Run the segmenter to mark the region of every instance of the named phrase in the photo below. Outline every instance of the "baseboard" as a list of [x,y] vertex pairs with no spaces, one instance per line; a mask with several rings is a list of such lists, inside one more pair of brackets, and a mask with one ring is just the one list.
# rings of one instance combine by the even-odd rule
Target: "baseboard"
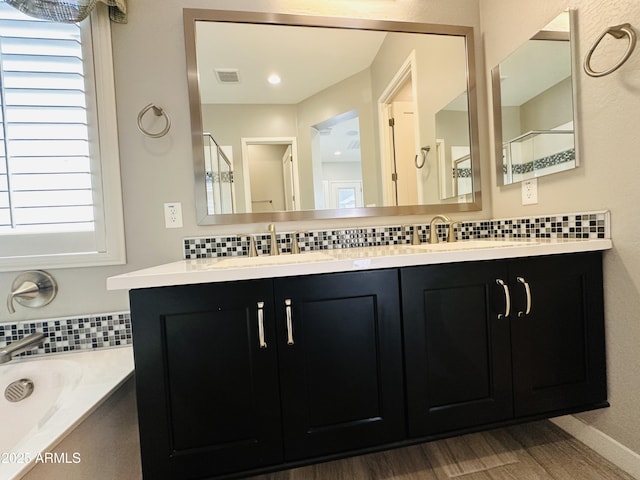
[[635,478],[640,480],[640,454],[633,451],[599,430],[589,425],[572,415],[563,416],[551,419],[552,422],[583,443],[609,461]]

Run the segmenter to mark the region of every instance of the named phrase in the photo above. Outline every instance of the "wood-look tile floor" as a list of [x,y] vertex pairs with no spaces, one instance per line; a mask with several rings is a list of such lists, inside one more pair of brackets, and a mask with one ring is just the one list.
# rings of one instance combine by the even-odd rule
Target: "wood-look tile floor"
[[540,421],[447,439],[399,449],[349,458],[255,477],[252,480],[479,480],[634,480],[633,476],[628,475],[550,422]]

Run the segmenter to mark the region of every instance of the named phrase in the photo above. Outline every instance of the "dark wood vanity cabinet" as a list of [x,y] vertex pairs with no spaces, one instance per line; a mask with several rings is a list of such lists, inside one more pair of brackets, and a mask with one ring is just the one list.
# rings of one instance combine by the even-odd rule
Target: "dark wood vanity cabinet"
[[606,387],[601,253],[597,252],[504,260],[480,261],[303,276],[140,289],[130,292],[143,472],[148,479],[233,478],[371,450],[428,440],[483,428],[606,406]]
[[580,409],[607,405],[601,253],[597,252],[510,260],[402,268],[401,275],[405,349],[408,429],[411,436],[419,437],[503,422],[513,419],[566,413]]
[[475,262],[412,267],[401,269],[408,420],[410,437],[419,437],[491,423],[510,418],[513,414],[512,399],[511,355],[508,318],[498,318],[498,310],[505,307],[497,300],[496,278],[506,278],[506,262]]
[[[291,461],[398,441],[405,437],[403,362],[397,270],[379,270],[278,279],[274,280],[282,409],[285,459]],[[291,331],[286,327],[290,318]]]
[[384,270],[236,282],[204,284],[135,290],[130,293],[133,328],[142,459],[145,478],[160,479],[203,478],[401,441],[405,436],[403,365],[397,270]]
[[[514,399],[514,415],[524,416],[605,403],[607,396],[602,269],[601,253],[564,255],[516,260],[509,263],[511,293],[514,300],[511,315],[511,329]],[[527,314],[527,295],[530,300],[530,308]]]
[[264,338],[269,348],[259,348],[258,303],[263,302],[263,318],[274,318],[272,281],[259,280],[229,283],[190,285],[134,290],[130,294],[134,347],[140,439],[144,479],[176,479],[199,478],[212,474],[251,469],[283,462],[278,365],[275,324],[271,321],[264,321]]

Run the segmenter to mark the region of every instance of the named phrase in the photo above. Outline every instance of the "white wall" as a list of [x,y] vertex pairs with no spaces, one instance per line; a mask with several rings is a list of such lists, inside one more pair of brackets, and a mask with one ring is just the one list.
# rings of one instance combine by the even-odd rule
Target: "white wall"
[[[602,78],[590,78],[578,68],[579,114],[577,128],[581,134],[580,155],[581,166],[575,170],[538,179],[539,204],[531,206],[520,207],[520,185],[491,188],[493,217],[605,209],[611,210],[614,250],[605,254],[605,296],[610,408],[584,414],[580,418],[636,452],[640,452],[640,356],[640,318],[640,211],[637,207],[640,197],[639,124],[640,112],[640,52],[637,48],[629,61],[617,72]],[[488,76],[489,70],[564,8],[577,6],[580,63],[596,38],[608,27],[629,21],[636,29],[640,26],[640,3],[636,0],[619,0],[608,2],[597,0],[541,0],[525,2],[506,2],[502,0],[480,0],[482,25]],[[619,57],[626,46],[626,41],[613,42],[608,57],[594,57],[594,69],[603,69]],[[495,185],[495,172],[492,171],[491,185]]]

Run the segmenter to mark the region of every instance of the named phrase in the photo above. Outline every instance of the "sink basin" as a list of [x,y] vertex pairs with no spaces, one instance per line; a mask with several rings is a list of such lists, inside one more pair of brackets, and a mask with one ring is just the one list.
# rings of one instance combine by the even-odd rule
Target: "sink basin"
[[209,268],[226,268],[249,267],[266,266],[285,265],[316,262],[333,260],[335,258],[325,252],[307,252],[309,253],[292,254],[272,256],[267,255],[255,257],[250,257],[244,256],[224,258],[211,265]]
[[474,249],[497,248],[505,247],[522,246],[534,245],[538,242],[521,241],[515,240],[501,240],[487,239],[485,240],[469,240],[450,243],[446,242],[435,244],[431,244],[427,243],[419,245],[411,245],[411,247],[423,251],[452,251]]

